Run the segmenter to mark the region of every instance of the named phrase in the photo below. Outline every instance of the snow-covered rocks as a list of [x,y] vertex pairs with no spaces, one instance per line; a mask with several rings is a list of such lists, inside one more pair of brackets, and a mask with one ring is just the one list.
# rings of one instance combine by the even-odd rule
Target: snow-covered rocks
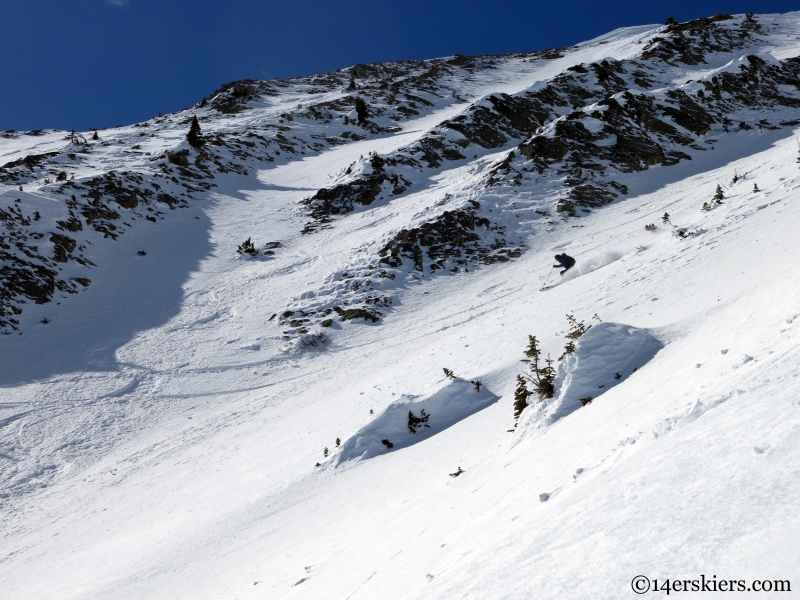
[[431,396],[422,399],[418,396],[405,395],[399,400],[389,405],[385,411],[343,443],[341,453],[335,458],[336,464],[359,459],[366,459],[392,451],[399,450],[423,441],[496,402],[500,398],[482,386],[479,392],[471,382],[457,378]]
[[556,397],[526,410],[523,414],[519,425],[521,430],[536,430],[570,414],[582,406],[624,381],[653,358],[664,345],[646,330],[623,324],[607,322],[593,327],[578,340],[576,352],[570,354],[560,363],[556,380]]

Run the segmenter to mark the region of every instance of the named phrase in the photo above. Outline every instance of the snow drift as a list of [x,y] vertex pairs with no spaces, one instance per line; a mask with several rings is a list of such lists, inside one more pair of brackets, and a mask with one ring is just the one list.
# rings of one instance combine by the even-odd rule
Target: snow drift
[[[495,403],[500,398],[483,387],[478,392],[471,382],[457,378],[428,398],[418,400],[418,396],[405,395],[398,401],[391,404],[374,420],[344,442],[341,452],[336,460],[336,464],[358,459],[367,459],[378,455],[408,447],[423,441]],[[409,419],[409,412],[419,419],[428,415],[427,420],[414,428],[416,432],[412,432]],[[382,441],[387,439],[391,448]]]
[[570,414],[582,406],[582,399],[594,399],[624,381],[653,358],[664,345],[646,330],[623,324],[607,322],[593,327],[578,340],[575,352],[567,356],[560,364],[555,382],[557,395],[554,399],[536,405],[534,410],[526,410],[520,422],[520,429],[538,429]]

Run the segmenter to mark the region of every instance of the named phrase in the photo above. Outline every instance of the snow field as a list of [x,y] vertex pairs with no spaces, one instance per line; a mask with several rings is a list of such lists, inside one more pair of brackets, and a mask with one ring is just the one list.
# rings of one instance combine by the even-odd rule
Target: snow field
[[[363,153],[387,150],[406,139],[367,140],[259,173],[250,190],[238,179],[223,180],[212,200],[183,210],[169,229],[117,241],[106,265],[98,268],[97,286],[63,304],[54,323],[8,342],[5,369],[26,369],[34,383],[9,382],[0,392],[4,512],[0,520],[0,589],[8,598],[619,598],[629,595],[633,576],[789,579],[800,584],[798,496],[800,433],[797,243],[799,176],[796,139],[784,132],[752,132],[724,141],[713,156],[641,174],[626,199],[566,224],[530,213],[545,200],[487,193],[486,205],[517,202],[531,232],[522,258],[453,276],[413,278],[389,289],[397,299],[384,321],[334,329],[325,352],[293,352],[268,319],[307,292],[320,293],[330,275],[352,267],[394,231],[403,214],[420,214],[449,192],[460,202],[476,184],[478,163],[438,175],[418,192],[351,215],[309,239],[298,234],[304,220],[295,204]],[[588,322],[596,312],[605,322],[592,328],[565,367],[556,420],[534,432],[523,426],[536,415],[536,405],[526,409],[514,434],[512,396],[528,334],[537,335],[546,353],[561,354],[569,313]],[[234,247],[251,234],[258,244],[280,240],[285,247],[270,260],[238,259]],[[555,253],[567,251],[579,264],[554,289],[540,293]],[[409,407],[429,411],[431,427],[412,434],[406,428]],[[603,354],[620,328],[635,338],[629,352]],[[699,210],[721,182],[726,200],[708,214]],[[579,409],[581,384],[610,388]],[[622,363],[628,370],[619,381],[595,378]],[[379,441],[390,432],[405,435],[389,453]],[[695,234],[679,240],[662,213]],[[322,450],[343,439],[343,448],[325,463]],[[158,269],[131,257],[143,247]],[[37,322],[48,306],[31,308],[24,318]],[[441,373],[445,366],[463,378],[451,383]],[[581,382],[583,351],[590,376]],[[731,186],[734,171],[748,176]],[[480,394],[467,381],[482,381]]]

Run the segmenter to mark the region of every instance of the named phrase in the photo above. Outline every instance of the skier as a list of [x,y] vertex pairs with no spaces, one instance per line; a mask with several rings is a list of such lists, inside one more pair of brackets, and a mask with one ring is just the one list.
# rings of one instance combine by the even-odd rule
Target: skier
[[562,276],[575,265],[576,262],[574,258],[570,257],[565,253],[554,256],[559,264],[554,265],[553,268],[564,268],[564,270],[560,272],[561,277]]

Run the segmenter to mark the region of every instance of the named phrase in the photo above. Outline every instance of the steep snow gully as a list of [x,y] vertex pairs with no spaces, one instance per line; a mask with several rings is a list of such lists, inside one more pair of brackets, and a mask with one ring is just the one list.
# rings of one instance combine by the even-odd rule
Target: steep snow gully
[[[0,140],[0,385],[0,597],[12,599],[203,598],[633,598],[632,580],[742,580],[800,589],[800,380],[800,283],[797,231],[800,224],[800,12],[781,15],[720,15],[685,23],[623,29],[575,47],[495,57],[463,57],[366,65],[308,78],[231,83],[185,111],[128,127],[76,134],[59,131],[6,132]],[[536,336],[541,367],[551,358],[554,394],[544,399],[527,384],[527,407],[518,402],[528,336]],[[552,268],[554,255],[565,251],[579,262],[563,278]],[[198,116],[204,140],[192,147],[185,139],[192,116]]]

